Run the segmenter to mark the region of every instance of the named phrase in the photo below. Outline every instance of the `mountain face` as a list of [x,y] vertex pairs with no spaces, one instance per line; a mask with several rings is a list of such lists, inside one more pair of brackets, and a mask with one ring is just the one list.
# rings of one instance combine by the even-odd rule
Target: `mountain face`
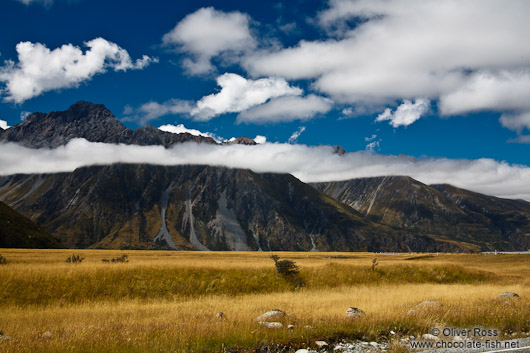
[[247,170],[200,166],[179,166],[171,167],[118,164],[80,168],[71,173],[5,176],[0,178],[0,198],[23,213],[30,216],[70,247],[115,248],[160,248],[214,250],[298,250],[342,251],[361,250],[367,251],[462,250],[467,245],[454,242],[439,241],[434,238],[401,232],[365,219],[360,213],[326,196],[310,186],[287,174],[257,174]]
[[391,227],[451,241],[467,242],[473,250],[525,250],[530,248],[530,203],[519,200],[507,200],[480,194],[446,185],[425,185],[409,177],[391,176],[387,177],[365,178],[337,182],[317,183],[311,185],[338,201],[346,204],[363,214],[368,219]]
[[[40,231],[45,239],[50,237],[47,231],[71,248],[238,250],[404,251],[478,251],[482,249],[525,250],[530,247],[530,204],[523,201],[498,199],[445,185],[429,186],[407,177],[368,178],[308,185],[287,174],[258,174],[248,170],[201,166],[161,166],[129,164],[79,168],[69,173],[0,176],[0,200],[46,229]],[[22,123],[0,132],[0,141],[13,141],[31,148],[52,148],[60,146],[75,138],[82,138],[95,142],[169,146],[181,142],[216,143],[212,138],[164,132],[152,126],[131,130],[123,126],[105,106],[79,101],[64,112],[33,113]],[[41,246],[22,237],[8,236],[23,246]],[[254,145],[256,141],[242,136],[231,143]],[[339,145],[334,150],[339,155],[346,153]]]
[[64,248],[60,241],[53,237],[44,229],[34,222],[19,213],[0,201],[0,248]]
[[192,135],[187,133],[177,134],[162,131],[153,126],[147,126],[134,130],[129,129],[116,119],[112,113],[103,105],[79,101],[65,111],[46,113],[34,113],[28,116],[23,123],[19,124],[0,132],[0,141],[12,141],[31,148],[54,148],[66,144],[74,138],[84,138],[91,142],[115,143],[143,145],[162,145],[167,147],[173,144],[191,141],[202,143],[216,143],[212,138]]

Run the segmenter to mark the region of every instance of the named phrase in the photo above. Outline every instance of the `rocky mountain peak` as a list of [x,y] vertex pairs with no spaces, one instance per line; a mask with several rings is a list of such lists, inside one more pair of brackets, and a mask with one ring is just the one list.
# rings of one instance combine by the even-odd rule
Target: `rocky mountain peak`
[[117,120],[114,116],[111,111],[106,108],[103,104],[96,104],[83,101],[79,101],[72,105],[65,111],[56,111],[48,113],[42,113],[38,112],[30,114],[25,120],[23,124],[35,124],[40,122],[43,120],[47,122],[51,119],[55,119],[55,123],[70,123],[76,121],[80,121],[94,119],[98,119]]
[[65,116],[73,120],[84,119],[92,117],[96,117],[105,118],[114,117],[111,111],[106,108],[103,104],[96,104],[88,102],[83,101],[79,101],[74,104],[70,106],[66,112]]
[[345,155],[346,153],[346,152],[343,147],[339,145],[335,145],[334,147],[333,145],[334,150],[334,154],[335,153],[339,155]]
[[124,135],[128,129],[116,119],[112,113],[103,105],[80,101],[70,107],[65,111],[56,111],[48,113],[34,113],[28,116],[23,123],[14,126],[8,130],[1,133],[0,140],[17,142],[27,147],[36,148],[54,148],[66,144],[71,140],[75,138],[83,138],[93,142],[102,142],[115,143],[119,142],[120,136]]
[[148,126],[134,130],[128,129],[103,104],[95,104],[84,101],[79,101],[71,106],[65,111],[56,111],[48,113],[34,113],[27,117],[25,121],[5,131],[0,131],[0,141],[12,141],[33,148],[54,148],[66,144],[71,140],[77,138],[83,138],[91,142],[116,143],[146,145],[163,145],[168,147],[174,144],[190,141],[210,143],[216,143],[211,138],[186,134],[173,134],[162,131],[153,126]]
[[257,143],[251,138],[244,136],[240,137],[239,137],[231,141],[227,142],[227,144],[234,144],[251,145],[257,145]]

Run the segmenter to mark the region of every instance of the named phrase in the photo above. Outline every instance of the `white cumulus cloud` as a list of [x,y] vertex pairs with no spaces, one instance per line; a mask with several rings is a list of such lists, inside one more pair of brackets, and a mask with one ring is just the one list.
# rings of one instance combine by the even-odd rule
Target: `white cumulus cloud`
[[31,112],[26,111],[22,111],[20,114],[20,120],[23,121],[30,115],[31,115]]
[[472,160],[439,158],[416,159],[407,157],[382,155],[367,151],[348,153],[342,156],[334,153],[334,148],[329,146],[310,146],[291,144],[268,143],[251,146],[241,145],[219,145],[188,143],[178,144],[170,148],[159,146],[141,146],[92,143],[82,139],[74,139],[64,146],[53,149],[30,149],[14,143],[0,143],[0,176],[18,173],[42,173],[69,172],[80,167],[90,165],[105,165],[115,163],[144,163],[160,165],[200,165],[223,166],[234,168],[247,168],[259,173],[266,172],[289,173],[305,182],[315,182],[388,175],[407,175],[427,184],[447,183],[463,188],[495,196],[530,200],[530,167],[510,164],[489,159]]
[[176,125],[167,124],[159,127],[160,130],[163,131],[177,134],[184,133],[188,133],[195,136],[201,136],[208,137],[212,138],[218,142],[222,142],[224,140],[223,139],[212,133],[208,132],[202,132],[198,130],[194,129],[189,129],[184,126],[184,124],[180,124]]
[[254,139],[254,141],[258,144],[262,144],[266,143],[267,139],[266,137],[261,135],[257,135]]
[[152,101],[142,104],[139,108],[134,108],[128,105],[125,108],[123,114],[126,116],[121,120],[126,121],[134,121],[141,125],[144,125],[149,122],[163,116],[181,114],[188,115],[194,107],[194,103],[189,101],[176,99],[172,99],[162,103]]
[[483,71],[475,73],[469,76],[468,80],[459,88],[441,97],[440,102],[440,110],[442,114],[451,115],[483,110],[493,110],[504,111],[508,110],[525,111],[530,111],[530,71],[513,72],[504,70],[499,72]]
[[500,119],[501,124],[505,127],[513,130],[520,131],[525,128],[530,129],[530,70],[519,70],[482,71],[471,74],[467,82],[457,89],[441,97],[439,106],[442,114],[449,115],[480,111],[493,111],[504,112]]
[[89,80],[97,74],[106,72],[108,68],[118,71],[125,71],[129,69],[141,69],[158,59],[145,56],[133,61],[126,50],[100,37],[84,43],[89,49],[84,52],[78,47],[71,44],[66,44],[58,48],[51,50],[41,43],[21,42],[17,44],[16,48],[18,56],[18,62],[7,60],[0,69],[0,82],[5,82],[5,87],[2,91],[5,101],[20,103],[48,91],[79,86],[81,82]]
[[1,120],[0,118],[0,128],[4,129],[4,130],[9,128],[10,126],[7,125],[7,121]]
[[530,144],[530,135],[520,135],[515,138],[509,139],[508,142],[511,143],[515,143]]
[[413,103],[410,101],[405,99],[401,105],[393,112],[390,108],[388,108],[376,118],[377,122],[389,120],[391,125],[395,128],[402,126],[407,126],[411,124],[420,119],[422,115],[426,113],[430,108],[430,102],[425,99],[419,98]]
[[333,103],[331,100],[311,94],[305,97],[293,96],[287,96],[273,99],[266,103],[254,107],[244,111],[239,114],[237,120],[238,122],[251,123],[286,122],[297,120],[308,120],[319,114],[326,114],[332,107]]
[[293,144],[296,143],[301,134],[306,130],[306,127],[304,126],[302,126],[297,130],[289,137],[288,142],[289,144]]
[[162,40],[165,45],[178,47],[180,51],[192,55],[183,61],[184,66],[190,74],[204,74],[213,71],[214,67],[211,62],[211,58],[221,55],[228,61],[233,61],[242,53],[255,47],[256,43],[249,29],[249,16],[239,12],[224,12],[216,10],[212,7],[200,9],[188,15],[176,25],[174,29],[164,35]]
[[365,149],[368,151],[375,151],[379,149],[380,144],[380,140],[376,140],[378,141],[373,141],[367,144]]
[[522,0],[501,1],[491,0],[447,1],[429,0],[410,0],[405,2],[388,0],[331,0],[327,9],[318,15],[317,22],[330,36],[317,40],[303,40],[291,47],[260,50],[246,56],[241,63],[251,75],[280,76],[290,80],[311,80],[312,88],[328,96],[336,102],[353,104],[357,112],[362,105],[374,111],[397,100],[423,97],[432,101],[441,100],[441,113],[449,115],[481,110],[491,110],[503,113],[518,113],[530,111],[527,106],[530,101],[529,74],[530,42],[527,37],[530,32],[530,2]]
[[510,113],[504,114],[500,117],[500,121],[503,126],[510,129],[520,132],[525,128],[530,130],[530,111],[522,113]]
[[254,80],[245,78],[239,75],[231,73],[225,73],[217,78],[217,83],[222,88],[220,92],[203,97],[197,103],[196,107],[191,111],[191,115],[197,120],[209,120],[215,116],[226,113],[240,112],[257,105],[262,104],[272,98],[289,95],[298,95],[302,94],[302,89],[295,87],[291,87],[285,79],[277,77],[265,78]]
[[365,137],[365,142],[369,142],[368,143],[365,148],[368,151],[375,151],[379,150],[381,139],[377,139],[377,135],[373,133],[371,137]]

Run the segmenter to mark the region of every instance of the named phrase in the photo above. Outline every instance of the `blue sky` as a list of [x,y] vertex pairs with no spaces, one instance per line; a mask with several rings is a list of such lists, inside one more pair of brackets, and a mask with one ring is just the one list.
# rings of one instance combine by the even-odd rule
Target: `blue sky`
[[474,160],[488,158],[511,165],[530,166],[530,116],[530,4],[526,1],[362,1],[337,0],[323,1],[197,1],[3,0],[0,5],[0,118],[8,127],[19,123],[28,112],[64,110],[79,99],[104,104],[128,127],[180,125],[226,139],[239,136],[265,136],[268,142],[286,143],[295,132],[302,132],[290,143],[340,145],[350,152],[371,149],[377,155],[404,155],[422,158],[441,158]]

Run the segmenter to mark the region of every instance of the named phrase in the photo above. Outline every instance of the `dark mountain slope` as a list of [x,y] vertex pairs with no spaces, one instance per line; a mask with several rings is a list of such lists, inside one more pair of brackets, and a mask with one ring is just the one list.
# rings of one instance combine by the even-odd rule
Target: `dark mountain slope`
[[469,215],[473,215],[475,220],[482,223],[490,234],[500,235],[502,239],[496,239],[492,240],[494,246],[499,242],[511,244],[517,249],[523,250],[530,249],[530,203],[523,200],[518,200],[504,199],[485,195],[445,184],[443,185],[432,185],[432,187],[441,192],[453,202],[459,208]]
[[64,246],[55,238],[50,235],[49,232],[44,229],[37,224],[11,208],[4,203],[0,201],[0,248],[63,248]]
[[344,181],[312,184],[317,188],[338,201],[343,202],[367,216],[368,219],[400,229],[404,229],[421,234],[469,243],[483,250],[501,249],[506,250],[525,250],[530,247],[530,204],[524,201],[506,200],[471,192],[446,185],[428,186],[409,177],[397,176],[365,178]]
[[442,240],[395,230],[368,220],[351,208],[330,198],[290,175],[282,174],[258,174],[245,170],[199,166],[164,167],[147,165],[119,165],[80,168],[71,173],[5,176],[0,178],[0,198],[22,213],[32,217],[70,247],[137,248],[166,248],[212,250],[342,250],[397,251],[424,250],[469,250],[467,244]]

